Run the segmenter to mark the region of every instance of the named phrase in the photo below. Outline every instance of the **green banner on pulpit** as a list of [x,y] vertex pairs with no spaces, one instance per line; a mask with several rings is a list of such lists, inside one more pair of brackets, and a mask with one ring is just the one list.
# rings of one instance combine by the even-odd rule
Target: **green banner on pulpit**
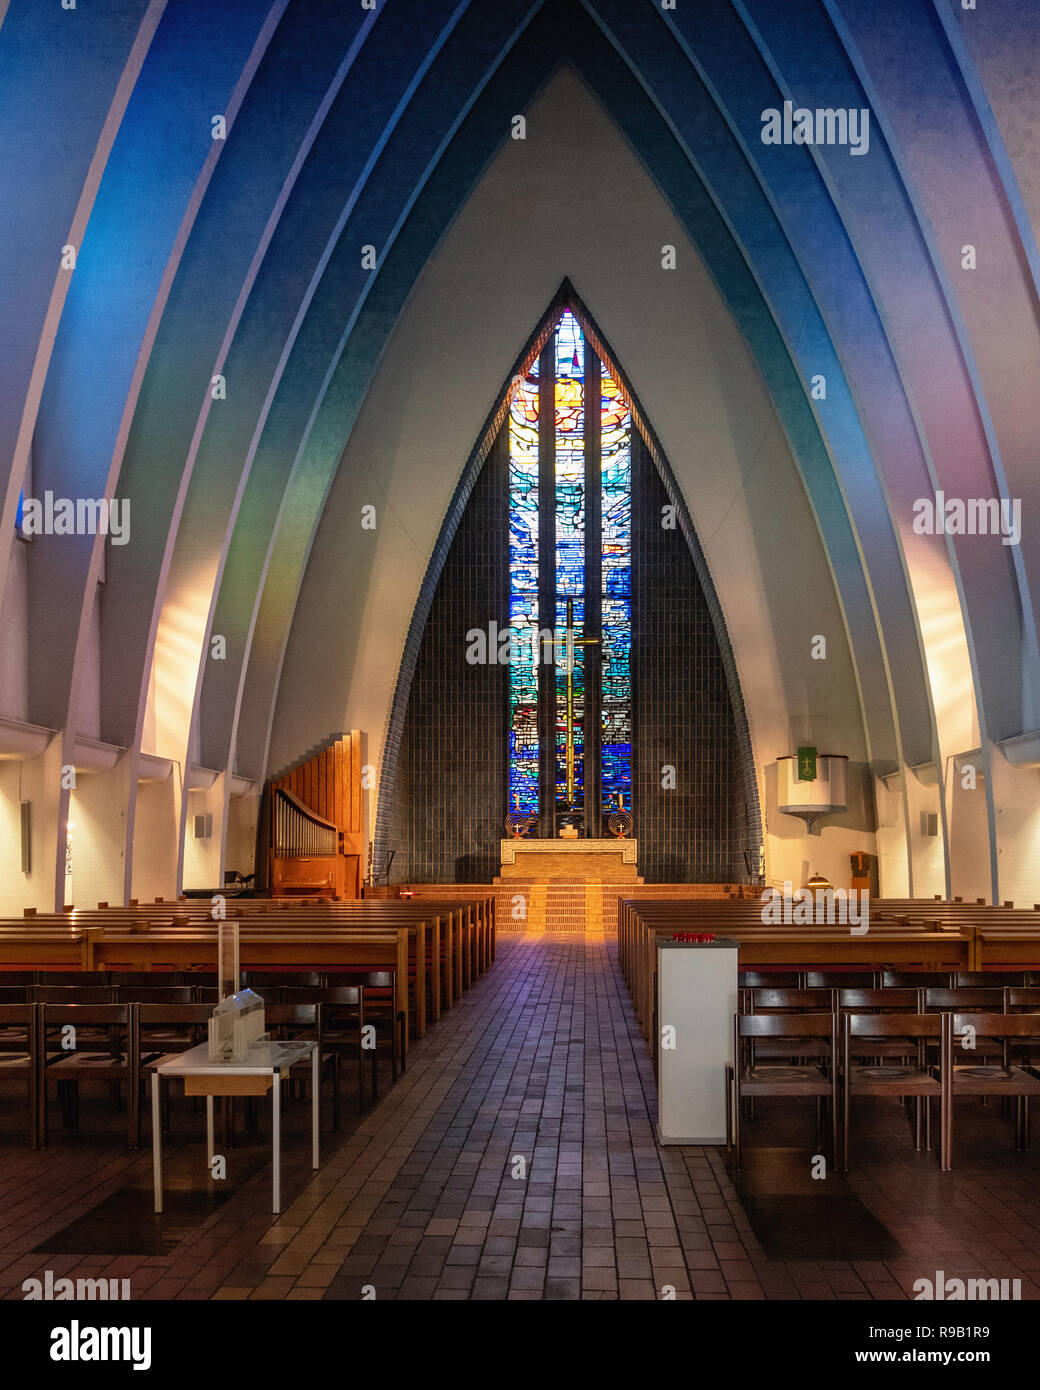
[[798,747],[797,754],[798,775],[799,781],[815,781],[817,776],[817,749],[813,746]]

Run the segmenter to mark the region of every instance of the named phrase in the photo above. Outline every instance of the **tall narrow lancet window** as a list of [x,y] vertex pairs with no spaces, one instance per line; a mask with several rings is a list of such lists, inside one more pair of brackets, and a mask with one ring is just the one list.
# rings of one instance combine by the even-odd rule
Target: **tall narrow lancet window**
[[566,824],[585,835],[600,836],[608,815],[619,806],[630,807],[632,786],[631,598],[631,411],[610,368],[597,357],[573,312],[563,310],[545,347],[515,388],[509,409],[510,594],[509,783],[511,809],[536,817],[543,834],[555,835]]
[[525,814],[537,815],[539,808],[538,668],[532,657],[536,650],[539,613],[539,365],[537,359],[513,396],[509,416],[509,499],[510,521],[509,564],[509,615],[511,636],[519,652],[526,653],[529,659],[512,661],[509,674],[509,777],[510,805]]
[[601,521],[602,567],[602,803],[605,810],[631,806],[632,761],[631,638],[631,548],[632,526],[631,413],[616,382],[604,370],[601,376],[600,436],[601,446],[602,504]]

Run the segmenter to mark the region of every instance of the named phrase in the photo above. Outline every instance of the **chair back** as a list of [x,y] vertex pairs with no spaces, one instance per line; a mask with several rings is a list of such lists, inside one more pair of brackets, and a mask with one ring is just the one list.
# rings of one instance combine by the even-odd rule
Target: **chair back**
[[131,1003],[145,1000],[151,1003],[182,1004],[190,1004],[194,1002],[195,991],[187,986],[172,986],[142,988],[135,986],[114,986],[112,992],[116,1003]]
[[884,970],[882,974],[882,988],[925,988],[950,986],[951,971],[896,971]]
[[847,1037],[911,1037],[921,1039],[941,1038],[947,1015],[939,1013],[897,1013],[865,1014],[849,1012],[844,1015],[844,1026]]
[[1040,1011],[1040,987],[1016,987],[1008,988],[1005,993],[1005,1012],[1033,1012]]
[[834,1037],[835,1015],[829,1013],[778,1014],[747,1013],[735,1015],[737,1034],[741,1039],[762,1038]]
[[920,1012],[920,992],[915,989],[844,988],[838,990],[838,1006],[841,1011],[867,1012],[872,1010],[887,1011]]
[[180,983],[177,970],[141,971],[125,970],[108,972],[108,983],[114,987],[146,989],[174,987]]
[[951,1013],[952,1027],[955,1037],[969,1028],[980,1034],[990,1037],[1004,1038],[1040,1036],[1040,1013],[981,1013],[980,1012]]
[[23,1026],[32,1031],[35,1020],[36,1006],[26,1002],[0,1002],[0,1028],[8,1029]]
[[287,1005],[294,1004],[313,1004],[336,1005],[346,1007],[356,1007],[361,1004],[363,997],[363,989],[359,986],[340,986],[314,989],[310,988],[284,988],[279,991],[279,1003]]
[[954,988],[980,987],[1001,988],[1026,986],[1025,971],[1009,972],[967,971],[954,972],[953,982]]
[[259,991],[287,988],[321,988],[324,983],[323,974],[316,972],[286,970],[271,972],[251,972],[249,988]]
[[307,1030],[317,1035],[319,1007],[317,1001],[308,1003],[290,1004],[277,1003],[265,1006],[265,1026],[276,1029]]
[[738,974],[738,984],[740,988],[748,989],[753,988],[775,988],[798,987],[800,975],[798,971],[782,972],[762,972],[751,970],[740,970]]
[[1004,991],[1000,988],[951,988],[929,988],[924,991],[926,1011],[976,1011],[999,1012],[1003,1010],[1004,1002]]
[[874,989],[877,982],[876,972],[866,971],[823,970],[823,971],[807,971],[804,976],[804,988],[843,989]]
[[752,988],[748,991],[750,998],[750,1012],[755,1013],[770,1011],[799,1010],[810,1012],[833,1009],[833,991],[825,988],[811,989],[779,988]]
[[53,1028],[67,1025],[97,1027],[128,1027],[132,1005],[125,1004],[83,1002],[69,1003],[55,1003],[43,1002],[39,1005],[41,1013],[41,1022],[45,1028]]
[[[88,1047],[80,1048],[80,1030],[105,1028],[108,1032],[108,1050],[114,1058],[122,1052],[121,1043],[125,1042],[128,1053],[133,1051],[132,1030],[130,1024],[131,1016],[136,1006],[128,1004],[100,1003],[54,1003],[40,1002],[38,1008],[44,1055],[51,1044],[51,1049],[72,1055],[77,1052],[97,1050],[97,1038],[91,1038]],[[48,1030],[63,1028],[70,1025],[75,1029],[74,1048],[65,1048],[65,1039],[51,1041],[47,1036]]]
[[33,997],[36,1003],[55,1005],[103,1005],[113,1002],[114,991],[109,986],[44,986],[38,985],[33,988]]
[[95,987],[108,985],[108,971],[49,971],[41,970],[36,972],[35,982],[38,986],[71,987]]

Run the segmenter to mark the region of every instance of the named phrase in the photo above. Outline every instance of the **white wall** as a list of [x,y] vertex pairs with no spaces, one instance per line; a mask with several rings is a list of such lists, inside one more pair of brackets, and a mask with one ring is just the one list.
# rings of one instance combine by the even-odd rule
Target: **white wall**
[[72,872],[67,900],[80,908],[93,908],[100,900],[118,904],[123,902],[127,809],[130,785],[131,755],[125,752],[110,771],[95,773],[77,773],[76,786],[70,796],[69,816]]
[[[218,892],[222,886],[221,867],[221,848],[224,830],[224,775],[219,775],[208,789],[189,790],[187,797],[183,876],[183,888],[211,888]],[[212,819],[208,838],[195,838],[194,821],[195,816],[208,816]]]
[[1040,901],[1040,768],[1018,768],[1010,764],[998,750],[994,750],[991,771],[995,804],[998,852],[999,897],[1001,901],[1013,901],[1016,906],[1030,908]]
[[28,632],[27,609],[28,557],[29,543],[16,541],[11,548],[7,580],[0,607],[0,651],[4,655],[0,665],[0,716],[28,722]]
[[179,768],[175,765],[171,774],[163,781],[138,783],[133,838],[132,895],[143,904],[157,897],[172,899],[176,897],[177,848],[179,829]]
[[245,875],[252,873],[254,868],[257,825],[260,802],[259,793],[250,793],[244,796],[230,799],[228,803],[227,822],[227,836],[224,863],[226,871],[236,870]]
[[981,755],[968,759],[976,771],[976,782],[973,790],[963,786],[963,762],[957,758],[950,759],[948,790],[951,879],[951,894],[969,901],[981,898],[991,902],[990,842],[986,801],[986,781]]

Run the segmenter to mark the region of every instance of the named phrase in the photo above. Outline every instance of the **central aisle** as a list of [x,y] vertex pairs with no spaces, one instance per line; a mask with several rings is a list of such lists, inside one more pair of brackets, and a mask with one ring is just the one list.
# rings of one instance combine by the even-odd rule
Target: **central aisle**
[[496,966],[410,1055],[407,1075],[282,1218],[288,1243],[256,1291],[223,1289],[223,1297],[304,1295],[359,1299],[368,1285],[379,1299],[659,1298],[668,1284],[681,1296],[762,1296],[743,1242],[757,1247],[715,1154],[708,1150],[659,1150],[653,1135],[655,1093],[651,1066],[612,958],[616,950],[603,937],[555,934],[500,937]]

